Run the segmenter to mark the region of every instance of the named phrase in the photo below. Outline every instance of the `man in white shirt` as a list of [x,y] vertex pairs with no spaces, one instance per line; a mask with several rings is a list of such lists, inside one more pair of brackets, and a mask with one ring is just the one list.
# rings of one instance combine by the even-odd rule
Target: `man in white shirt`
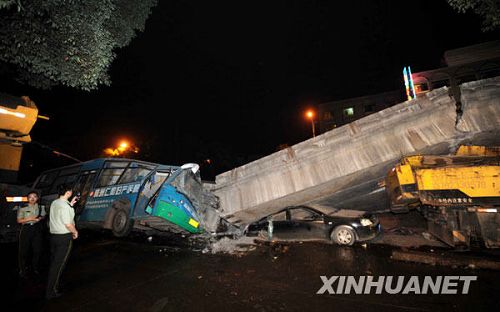
[[69,256],[72,246],[72,240],[78,238],[78,232],[75,226],[74,219],[74,211],[73,206],[79,198],[75,197],[69,202],[68,200],[72,197],[73,193],[72,187],[63,185],[59,190],[59,198],[53,201],[50,207],[49,218],[51,253],[51,259],[46,292],[46,298],[51,299],[61,296],[58,289],[60,277]]

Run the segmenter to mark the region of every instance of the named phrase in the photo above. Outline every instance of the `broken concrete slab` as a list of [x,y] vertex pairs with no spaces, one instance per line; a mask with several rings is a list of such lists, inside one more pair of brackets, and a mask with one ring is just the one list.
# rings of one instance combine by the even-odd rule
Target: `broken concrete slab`
[[398,104],[333,130],[217,176],[214,192],[219,198],[222,213],[228,220],[237,224],[248,223],[288,206],[312,203],[317,203],[339,208],[365,210],[381,210],[388,207],[384,191],[379,187],[378,183],[395,163],[405,155],[418,154],[446,154],[452,152],[462,143],[488,144],[498,144],[500,140],[500,77],[467,83],[460,86],[462,97],[461,101],[463,113],[458,116],[456,103],[446,87],[427,93],[424,97]]

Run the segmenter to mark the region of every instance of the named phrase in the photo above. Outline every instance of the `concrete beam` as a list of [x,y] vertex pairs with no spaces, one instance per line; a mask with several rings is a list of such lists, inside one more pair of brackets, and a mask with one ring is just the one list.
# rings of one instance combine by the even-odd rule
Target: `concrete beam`
[[217,176],[214,192],[220,199],[222,213],[231,221],[242,224],[250,222],[284,207],[315,202],[343,208],[360,209],[373,210],[370,206],[376,207],[385,196],[383,191],[378,188],[377,183],[398,160],[405,155],[426,153],[435,154],[445,154],[453,151],[460,143],[498,144],[500,139],[500,77],[467,83],[460,86],[462,95],[463,115],[457,119],[456,104],[446,87],[432,91],[421,98],[401,103],[270,155]]

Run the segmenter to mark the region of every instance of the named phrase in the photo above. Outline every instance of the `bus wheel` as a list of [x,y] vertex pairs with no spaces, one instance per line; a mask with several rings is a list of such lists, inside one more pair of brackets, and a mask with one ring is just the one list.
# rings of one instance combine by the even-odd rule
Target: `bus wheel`
[[115,237],[124,237],[128,235],[131,231],[133,227],[133,220],[130,219],[128,214],[126,210],[122,209],[117,209],[113,217],[112,224],[112,231]]

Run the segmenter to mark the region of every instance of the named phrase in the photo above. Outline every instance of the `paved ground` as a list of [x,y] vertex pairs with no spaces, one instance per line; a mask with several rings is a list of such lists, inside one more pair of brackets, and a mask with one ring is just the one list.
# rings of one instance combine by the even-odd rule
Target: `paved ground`
[[435,238],[427,232],[427,223],[420,213],[415,210],[405,214],[401,214],[385,213],[378,215],[383,232],[384,233],[370,243],[389,245],[404,248],[417,248],[425,246],[440,248],[445,248],[448,246]]
[[[93,232],[81,232],[82,237],[76,243],[63,279],[64,297],[48,302],[43,300],[44,282],[31,279],[20,281],[16,275],[16,244],[0,244],[0,253],[4,261],[1,272],[3,304],[16,304],[17,310],[44,311],[236,311],[321,311],[327,310],[362,311],[372,311],[376,309],[387,311],[431,311],[454,310],[494,311],[500,309],[500,272],[494,271],[432,266],[393,261],[388,259],[393,247],[382,245],[355,246],[349,249],[328,244],[310,243],[268,246],[262,245],[244,255],[212,254],[182,248],[183,241],[161,240],[154,238],[152,242],[141,236],[121,240]],[[472,284],[469,295],[315,295],[322,284],[320,275],[375,275],[420,275],[478,275],[478,281]]]

